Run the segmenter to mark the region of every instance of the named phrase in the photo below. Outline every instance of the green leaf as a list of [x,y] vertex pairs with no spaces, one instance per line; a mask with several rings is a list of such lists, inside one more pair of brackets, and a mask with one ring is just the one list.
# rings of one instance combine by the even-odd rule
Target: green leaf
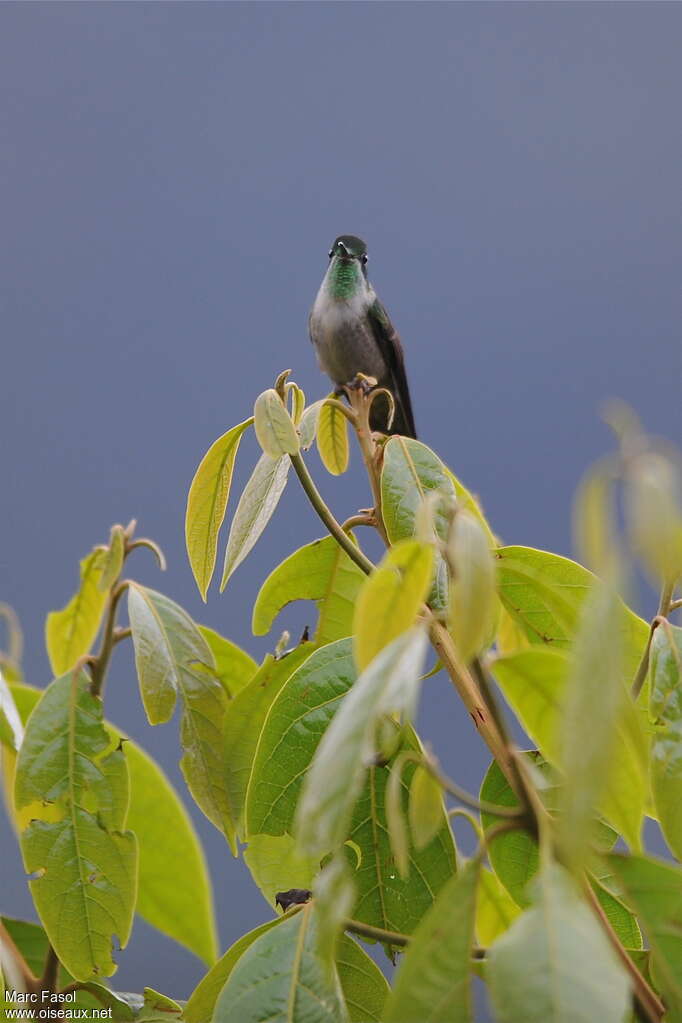
[[[133,741],[109,722],[104,722],[111,744],[118,746],[123,739],[130,780],[130,801],[126,826],[137,838],[139,850],[138,894],[136,912],[150,924],[189,949],[206,962],[215,960],[217,941],[210,880],[201,845],[179,796],[155,761]],[[12,688],[22,719],[26,720],[41,696],[41,691],[21,684]],[[13,784],[14,767],[5,763],[3,769],[7,783]],[[18,825],[24,828],[29,822],[31,814],[23,810]]]
[[645,451],[627,460],[624,494],[624,501],[631,543],[639,555],[654,585],[659,588],[662,580],[672,584],[682,575],[682,479],[677,462],[661,451]]
[[298,430],[301,449],[305,451],[311,447],[316,437],[319,417],[325,399],[320,399],[306,408],[298,424]]
[[357,680],[323,737],[307,774],[298,809],[296,830],[303,849],[310,853],[323,855],[345,841],[355,802],[360,794],[366,774],[366,765],[374,750],[374,733],[377,720],[384,714],[403,711],[409,720],[414,714],[428,638],[423,627],[413,627],[384,648]]
[[257,398],[254,407],[254,422],[256,435],[263,451],[273,459],[278,459],[285,455],[296,455],[299,451],[299,439],[293,422],[277,391],[271,388],[263,392]]
[[[43,927],[35,923],[16,919],[2,915],[0,920],[34,976],[38,977],[42,975],[49,946],[49,940]],[[72,982],[74,978],[60,965],[58,981],[61,987]]]
[[[561,731],[569,668],[569,661],[564,651],[536,646],[494,661],[493,672],[510,706],[528,734],[547,759],[560,767],[561,757]],[[624,693],[621,711],[609,725],[612,743],[609,765],[603,772],[604,787],[598,802],[601,810],[614,826],[632,839],[637,834],[644,810],[646,794],[646,737],[642,732],[638,714],[629,697]]]
[[[556,648],[567,648],[574,639],[580,613],[589,591],[596,577],[582,566],[564,557],[532,548],[515,546],[496,549],[499,593],[504,606],[513,620],[522,627],[531,644],[546,644]],[[629,682],[633,680],[650,631],[647,623],[621,603],[621,617],[619,623],[620,640],[623,653],[624,676]]]
[[342,935],[337,949],[336,962],[339,979],[350,1018],[350,1023],[382,1023],[385,1002],[390,989],[387,982],[380,969],[360,946],[347,935]]
[[235,966],[243,954],[260,936],[281,925],[283,919],[275,917],[239,938],[204,977],[191,995],[184,1008],[183,1016],[187,1023],[208,1023],[212,1020],[216,1001]]
[[[251,833],[291,834],[305,774],[329,723],[357,678],[349,639],[319,649],[291,677],[270,709],[260,741],[247,797],[247,816]],[[346,845],[345,851],[359,895],[354,915],[364,923],[410,934],[446,880],[455,871],[455,852],[451,834],[445,814],[438,835],[422,853],[410,852],[410,881],[400,879],[393,865],[385,812],[386,786],[391,766],[371,767],[351,818],[348,837],[352,845]],[[422,752],[412,730],[406,727],[403,744],[406,749]],[[402,800],[406,800],[414,765],[407,763],[404,768]]]
[[417,766],[414,773],[410,787],[409,806],[409,817],[410,829],[415,846],[419,850],[425,848],[431,841],[441,827],[444,808],[442,790],[435,778],[423,767]]
[[333,475],[341,475],[346,471],[349,461],[349,448],[347,419],[341,411],[332,404],[323,404],[320,410],[317,423],[317,445],[319,454],[323,464],[329,473]]
[[474,920],[477,880],[479,869],[479,861],[471,861],[443,887],[436,900],[415,931],[407,952],[400,964],[393,989],[385,1006],[384,1023],[466,1023],[472,1019],[469,966],[474,934]]
[[330,535],[311,543],[294,552],[271,573],[261,587],[253,610],[252,629],[255,635],[263,635],[268,632],[276,615],[289,603],[295,600],[315,600],[319,615],[315,638],[319,646],[352,635],[354,602],[366,576]]
[[144,706],[151,725],[168,721],[172,715],[178,694],[182,700],[181,740],[183,755],[180,765],[191,793],[201,810],[225,835],[235,852],[234,822],[222,773],[222,731],[227,699],[222,685],[204,665],[214,668],[211,651],[195,624],[180,606],[156,591],[131,583],[129,587],[128,607],[135,651],[135,658]]
[[[493,839],[489,847],[489,858],[496,875],[518,905],[525,908],[529,905],[528,882],[537,872],[539,864],[538,846],[536,840],[528,832],[519,830],[501,835]],[[597,895],[622,940],[630,947],[641,947],[641,938],[635,920],[625,907],[612,905],[601,884],[592,883]],[[555,816],[559,800],[559,789],[556,772],[536,751],[525,754],[539,783],[539,791],[544,805]],[[517,798],[497,763],[493,761],[485,776],[480,794],[481,800],[511,808],[519,807]],[[601,820],[592,820],[591,843],[604,852],[611,848],[618,838],[617,833]],[[482,813],[482,824],[487,829],[499,822],[493,815]],[[598,881],[604,881],[600,874]]]
[[479,873],[477,904],[476,909],[476,932],[480,943],[486,947],[492,944],[500,935],[506,931],[519,914],[519,907],[510,896],[495,874],[483,867]]
[[[417,533],[420,510],[425,499],[431,494],[441,494],[445,500],[437,503],[434,509],[434,527],[437,538],[447,541],[449,522],[447,507],[455,498],[479,519],[490,536],[491,546],[495,542],[475,500],[431,449],[417,440],[397,436],[389,439],[385,446],[381,480],[382,514],[390,543],[410,538]],[[433,608],[445,610],[448,604],[447,565],[439,554],[436,559],[434,583],[428,601]]]
[[215,672],[228,696],[233,698],[252,678],[259,667],[252,657],[238,646],[209,627],[198,625],[198,629],[211,650],[215,666]]
[[124,948],[131,929],[137,889],[137,844],[134,834],[124,830],[129,798],[129,782],[126,760],[121,749],[111,750],[109,737],[103,726],[101,701],[90,694],[90,677],[84,671],[68,673],[51,684],[32,713],[18,759],[15,783],[16,810],[30,806],[34,818],[20,837],[26,870],[40,875],[29,883],[37,911],[61,962],[76,979],[86,979],[97,973],[107,976],[116,970],[110,951],[113,936]]
[[595,917],[581,898],[579,891],[563,868],[551,863],[537,878],[531,908],[519,917],[490,949],[487,977],[496,1020],[500,1023],[584,1023],[622,1023],[629,1003],[629,979]]
[[225,516],[235,461],[242,435],[253,422],[253,418],[249,418],[224,434],[213,443],[200,463],[192,481],[188,496],[185,525],[186,546],[193,574],[204,602],[215,566],[218,534]]
[[223,573],[219,590],[223,592],[232,574],[252,549],[263,532],[276,508],[285,487],[291,462],[287,455],[275,459],[264,453],[259,460],[240,498],[230,530],[225,557]]
[[322,962],[331,973],[344,921],[352,915],[356,897],[356,892],[351,869],[344,854],[336,853],[324,866],[317,876],[313,888],[314,908],[317,936],[317,952]]
[[279,660],[268,655],[253,678],[228,705],[225,716],[223,732],[223,775],[234,822],[241,837],[243,833],[242,820],[247,789],[256,751],[268,712],[281,689],[290,677],[313,652],[313,644],[303,644]]
[[95,548],[80,564],[80,587],[72,599],[62,610],[48,613],[46,624],[46,646],[52,670],[55,676],[63,675],[73,667],[81,657],[89,652],[99,629],[107,598],[99,587],[101,575],[102,550]]
[[607,857],[607,864],[617,882],[623,898],[637,914],[641,921],[651,947],[652,966],[668,1009],[666,1017],[672,1023],[682,1018],[682,929],[679,924],[682,919],[682,872],[681,868],[647,857],[612,854]]
[[101,573],[98,585],[101,591],[106,592],[117,580],[122,570],[125,554],[125,531],[121,525],[114,525],[111,530],[109,547],[102,552],[101,567]]
[[406,824],[403,803],[404,787],[402,781],[402,769],[404,765],[403,757],[398,757],[392,764],[385,792],[385,811],[390,847],[394,862],[401,878],[406,879],[409,875],[409,835]]
[[125,739],[125,750],[131,779],[131,796],[127,824],[137,837],[139,848],[139,888],[136,912],[155,928],[182,944],[206,963],[214,962],[217,952],[217,937],[210,877],[200,842],[189,817],[178,795],[160,768],[151,757],[132,741]]
[[[615,774],[612,758],[614,747],[614,723],[623,715],[627,696],[622,682],[618,627],[619,611],[614,591],[606,584],[598,584],[584,605],[572,655],[562,709],[560,737],[561,756],[559,765],[567,782],[561,791],[558,835],[566,862],[577,870],[581,869],[589,852],[588,841],[595,806],[605,792],[607,779]],[[609,802],[609,820],[631,845],[638,849],[646,795],[643,770],[638,779],[639,789],[634,798],[626,790],[624,803]]]
[[366,579],[357,597],[354,616],[354,653],[359,669],[365,669],[379,652],[413,625],[427,595],[431,579],[433,566],[433,548],[429,545],[413,540],[404,540],[391,547],[378,566]]
[[11,751],[18,752],[23,739],[23,726],[11,692],[10,688],[0,672],[0,743],[6,745]]
[[312,906],[308,905],[256,939],[244,952],[230,973],[216,1004],[214,1023],[263,1023],[264,1018],[273,1023],[346,1023],[348,1015],[337,988],[317,955]]
[[486,532],[477,518],[468,511],[463,510],[455,515],[448,540],[448,560],[453,576],[450,586],[450,630],[458,650],[463,660],[468,663],[493,641],[496,629],[499,605],[496,594],[495,566]]
[[678,859],[682,859],[682,628],[662,624],[654,632],[651,650],[651,676],[650,711],[656,727],[652,737],[651,754],[651,780],[654,804],[661,827],[669,847]]
[[287,891],[294,888],[311,890],[315,875],[319,869],[319,859],[301,856],[293,837],[288,834],[274,836],[266,834],[257,834],[249,837],[247,846],[244,852],[244,859],[256,884],[271,907],[275,906],[275,897],[278,892]]

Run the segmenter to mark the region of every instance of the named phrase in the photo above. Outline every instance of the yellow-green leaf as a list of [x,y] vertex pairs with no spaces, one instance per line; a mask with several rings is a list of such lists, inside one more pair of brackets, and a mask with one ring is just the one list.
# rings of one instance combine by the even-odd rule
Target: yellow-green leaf
[[129,798],[128,769],[124,751],[113,746],[103,725],[101,700],[91,695],[89,674],[84,671],[67,673],[49,686],[30,717],[18,759],[15,780],[16,811],[31,807],[31,820],[20,838],[26,871],[38,874],[29,884],[39,916],[61,962],[75,978],[85,980],[96,974],[110,976],[116,968],[111,955],[113,937],[124,948],[131,930],[137,890],[137,841],[132,832],[125,830]]
[[277,391],[271,388],[261,393],[256,400],[254,407],[254,425],[257,438],[264,452],[272,458],[277,459],[286,454],[296,455],[299,450],[299,438],[290,415]]
[[46,644],[52,670],[55,676],[63,675],[73,667],[81,657],[89,652],[99,629],[107,598],[99,586],[101,576],[102,550],[95,548],[80,564],[80,588],[63,610],[48,613],[46,624]]
[[506,931],[514,920],[520,913],[520,909],[500,882],[495,874],[484,867],[481,871],[479,878],[476,914],[476,932],[480,943],[485,947],[491,945],[500,935]]
[[172,716],[178,694],[182,701],[181,741],[183,752],[181,767],[191,793],[200,808],[218,829],[223,831],[232,849],[236,852],[233,818],[222,770],[222,737],[227,698],[225,691],[217,678],[210,648],[194,623],[184,610],[164,595],[131,582],[129,589],[128,607],[135,650],[135,659],[144,706],[151,724],[164,723]]
[[349,448],[347,419],[341,411],[332,404],[323,404],[320,410],[317,423],[317,441],[318,451],[323,464],[329,473],[333,475],[341,475],[346,471],[349,461]]
[[441,787],[433,776],[423,767],[417,766],[410,785],[409,804],[409,817],[410,829],[415,847],[420,850],[428,846],[441,827],[444,809]]
[[389,550],[380,564],[365,581],[356,600],[354,619],[354,652],[359,669],[364,669],[383,648],[413,625],[429,590],[433,567],[433,547],[415,540],[405,540],[395,545]]
[[662,623],[654,632],[651,651],[651,687],[650,712],[656,726],[652,736],[651,757],[651,780],[654,803],[663,833],[672,852],[678,859],[682,859],[682,629]]
[[257,670],[258,666],[255,660],[244,650],[209,627],[198,625],[198,629],[211,650],[215,663],[215,673],[229,696],[234,697],[250,680]]
[[321,645],[352,635],[354,605],[358,592],[366,577],[362,571],[349,557],[333,537],[328,536],[306,545],[293,553],[271,572],[259,591],[253,611],[252,628],[254,635],[264,635],[270,630],[273,620],[283,607],[295,600],[311,600],[316,602],[319,616],[315,636],[315,642]]
[[488,537],[479,520],[470,511],[462,510],[455,514],[448,541],[448,559],[451,569],[452,578],[450,582],[450,628],[454,641],[463,660],[468,663],[493,641],[497,620],[496,572]]
[[275,510],[285,487],[291,462],[287,456],[274,459],[264,453],[259,460],[240,498],[229,533],[220,588],[223,592],[231,576],[253,548],[267,525]]
[[99,587],[104,593],[112,586],[120,574],[123,565],[125,552],[125,531],[121,525],[114,525],[111,531],[109,547],[103,553],[99,583]]
[[235,459],[243,433],[254,421],[250,418],[225,433],[213,443],[201,461],[192,481],[188,496],[185,525],[186,546],[193,574],[203,600],[205,601],[208,588],[215,568],[218,534],[224,519],[229,495]]

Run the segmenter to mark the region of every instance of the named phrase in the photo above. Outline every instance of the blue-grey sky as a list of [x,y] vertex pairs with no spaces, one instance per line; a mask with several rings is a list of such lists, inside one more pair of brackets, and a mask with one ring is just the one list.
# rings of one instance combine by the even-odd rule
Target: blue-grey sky
[[[260,581],[281,558],[321,530],[291,481],[277,520],[221,598],[213,589],[204,608],[191,579],[182,536],[186,490],[198,460],[216,436],[249,414],[254,397],[288,366],[312,398],[327,392],[307,338],[306,319],[335,234],[356,232],[369,242],[371,278],[403,336],[419,433],[477,493],[502,538],[570,554],[570,498],[582,471],[611,441],[597,414],[602,399],[617,394],[634,405],[651,429],[679,442],[682,423],[680,126],[682,7],[676,4],[31,3],[0,6],[2,409],[0,597],[16,607],[26,631],[27,678],[40,686],[50,681],[42,636],[45,613],[64,604],[75,587],[78,561],[116,522],[138,517],[141,531],[159,540],[170,562],[164,578],[142,554],[129,569],[259,656],[275,642],[250,639],[250,609]],[[209,856],[216,891],[222,947],[271,914],[241,862],[232,861],[220,836],[194,814]],[[444,682],[435,679],[425,696],[422,730],[464,785],[475,787],[486,765],[485,753]],[[184,997],[202,971],[192,957],[139,924],[117,977],[121,988],[153,986]],[[179,787],[176,724],[152,730],[144,724],[130,653],[121,649],[113,662],[106,713],[159,757]],[[2,822],[3,909],[21,913],[29,906],[19,861]],[[368,501],[356,457],[348,480],[321,479],[325,495],[343,517]],[[236,480],[244,480],[258,453],[245,442]],[[311,615],[299,607],[282,620],[297,630]]]

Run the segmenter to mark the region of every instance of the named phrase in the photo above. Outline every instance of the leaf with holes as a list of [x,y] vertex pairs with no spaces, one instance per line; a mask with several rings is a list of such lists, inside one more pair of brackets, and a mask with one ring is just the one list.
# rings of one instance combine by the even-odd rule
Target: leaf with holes
[[131,930],[137,887],[137,843],[134,835],[125,829],[129,798],[129,776],[123,750],[114,748],[102,722],[102,702],[90,694],[90,678],[84,671],[68,673],[49,685],[30,718],[17,763],[15,783],[15,802],[18,811],[30,807],[33,818],[20,837],[26,871],[39,874],[29,884],[39,916],[61,962],[77,980],[98,974],[110,976],[116,968],[110,953],[114,936],[124,948]]
[[322,645],[352,634],[354,603],[366,576],[332,537],[328,536],[306,545],[293,553],[270,574],[261,587],[253,611],[252,628],[255,635],[263,635],[268,632],[276,615],[289,603],[295,600],[311,600],[317,602],[318,620],[315,636],[317,644]]

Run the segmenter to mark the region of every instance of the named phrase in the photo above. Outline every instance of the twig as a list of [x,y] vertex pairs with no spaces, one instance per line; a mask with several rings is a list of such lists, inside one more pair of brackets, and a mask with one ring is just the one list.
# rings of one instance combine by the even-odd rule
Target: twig
[[654,632],[658,625],[657,618],[666,618],[675,605],[682,606],[682,601],[672,602],[672,597],[674,590],[674,582],[666,582],[662,587],[657,614],[650,626],[649,636],[636,672],[631,691],[633,698],[636,702],[645,683],[649,669],[650,651]]
[[370,574],[374,569],[374,565],[352,541],[344,530],[322,498],[314,483],[300,454],[290,456],[291,461],[303,488],[314,509],[328,530],[348,555],[366,574]]
[[48,948],[43,973],[40,982],[41,986],[41,990],[46,990],[52,992],[56,991],[60,963],[56,953],[51,943]]
[[115,627],[117,607],[122,595],[128,587],[128,581],[123,581],[114,587],[110,592],[102,642],[98,653],[91,664],[92,683],[91,691],[94,696],[101,696],[107,669],[115,643]]

